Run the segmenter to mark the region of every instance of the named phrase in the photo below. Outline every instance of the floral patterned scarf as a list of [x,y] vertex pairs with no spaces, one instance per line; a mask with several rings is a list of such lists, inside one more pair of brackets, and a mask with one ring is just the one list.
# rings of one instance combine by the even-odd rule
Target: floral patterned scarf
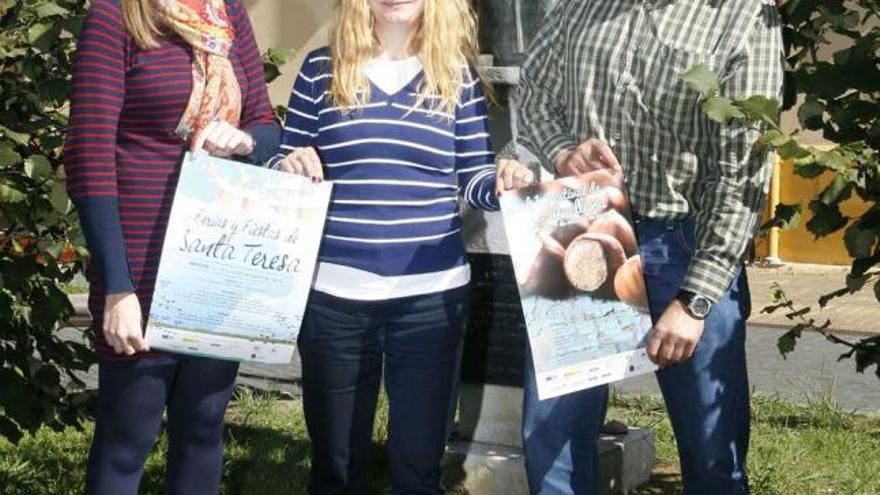
[[193,85],[189,101],[175,132],[189,143],[211,121],[222,120],[238,128],[241,114],[241,89],[228,55],[232,48],[235,32],[226,13],[225,0],[156,0],[166,25],[183,38],[193,48],[193,63],[192,67]]

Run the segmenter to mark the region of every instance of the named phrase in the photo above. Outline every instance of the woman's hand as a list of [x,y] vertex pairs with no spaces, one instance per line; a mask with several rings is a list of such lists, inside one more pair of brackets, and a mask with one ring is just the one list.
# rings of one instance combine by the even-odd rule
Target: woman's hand
[[323,170],[320,159],[314,148],[308,147],[295,148],[283,159],[279,165],[279,169],[291,173],[304,176],[309,178],[314,182],[321,182],[323,179]]
[[142,317],[141,308],[137,296],[131,292],[116,294],[108,294],[105,299],[103,330],[104,337],[108,344],[112,346],[117,354],[133,355],[138,352],[148,352],[149,348],[144,340],[142,330]]
[[499,196],[502,191],[510,190],[529,185],[532,183],[535,177],[534,172],[517,161],[509,159],[500,159],[497,165],[496,172],[496,192]]
[[214,121],[207,125],[195,138],[191,151],[195,154],[207,153],[215,157],[226,158],[233,156],[246,156],[252,153],[255,146],[255,142],[252,136],[224,121]]

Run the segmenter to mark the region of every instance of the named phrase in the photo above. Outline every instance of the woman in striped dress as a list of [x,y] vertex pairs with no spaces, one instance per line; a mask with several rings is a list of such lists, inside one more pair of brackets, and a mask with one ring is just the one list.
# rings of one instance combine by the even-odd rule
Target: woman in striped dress
[[475,21],[467,0],[340,0],[332,45],[307,56],[293,89],[281,147],[270,165],[317,180],[332,180],[334,188],[316,276],[299,341],[303,372],[304,409],[313,448],[310,494],[363,494],[377,397],[383,373],[390,404],[389,451],[393,493],[441,493],[440,470],[450,408],[455,395],[460,345],[468,307],[470,272],[462,242],[458,196],[477,209],[497,210],[499,190],[529,183],[533,174],[515,162],[502,162],[497,171],[487,129],[486,98],[474,68],[476,62]]
[[92,257],[90,269],[90,307],[96,331],[95,348],[100,357],[97,423],[87,470],[87,494],[136,495],[145,459],[154,445],[166,408],[169,438],[167,492],[173,494],[217,494],[221,475],[223,416],[234,386],[238,364],[149,352],[141,333],[149,309],[170,208],[184,152],[190,150],[262,164],[277,149],[279,132],[267,94],[260,55],[245,11],[239,0],[95,0],[86,18],[75,59],[70,118],[64,157],[69,193],[78,209]]

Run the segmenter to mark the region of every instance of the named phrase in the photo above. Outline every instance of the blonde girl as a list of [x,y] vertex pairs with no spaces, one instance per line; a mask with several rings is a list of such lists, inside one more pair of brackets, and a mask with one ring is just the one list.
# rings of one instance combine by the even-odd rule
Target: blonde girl
[[497,210],[499,191],[531,182],[531,172],[512,161],[497,167],[487,130],[486,96],[475,68],[477,56],[475,20],[467,0],[342,0],[337,3],[337,18],[331,46],[309,53],[293,88],[282,143],[270,165],[317,180],[332,180],[334,190],[316,276],[299,343],[302,358],[304,406],[314,452],[309,492],[314,495],[363,493],[369,457],[376,400],[383,376],[390,403],[389,452],[393,494],[441,494],[440,463],[444,450],[449,412],[457,388],[461,341],[468,308],[470,271],[462,241],[458,199],[485,210]]

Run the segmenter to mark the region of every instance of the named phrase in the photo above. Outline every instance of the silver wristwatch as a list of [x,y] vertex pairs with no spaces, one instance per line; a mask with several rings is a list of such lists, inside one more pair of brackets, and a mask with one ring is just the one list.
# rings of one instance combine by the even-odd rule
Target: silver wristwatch
[[678,293],[677,298],[683,305],[688,314],[693,318],[699,320],[704,320],[710,313],[713,305],[711,301],[705,297],[686,290],[683,290]]

